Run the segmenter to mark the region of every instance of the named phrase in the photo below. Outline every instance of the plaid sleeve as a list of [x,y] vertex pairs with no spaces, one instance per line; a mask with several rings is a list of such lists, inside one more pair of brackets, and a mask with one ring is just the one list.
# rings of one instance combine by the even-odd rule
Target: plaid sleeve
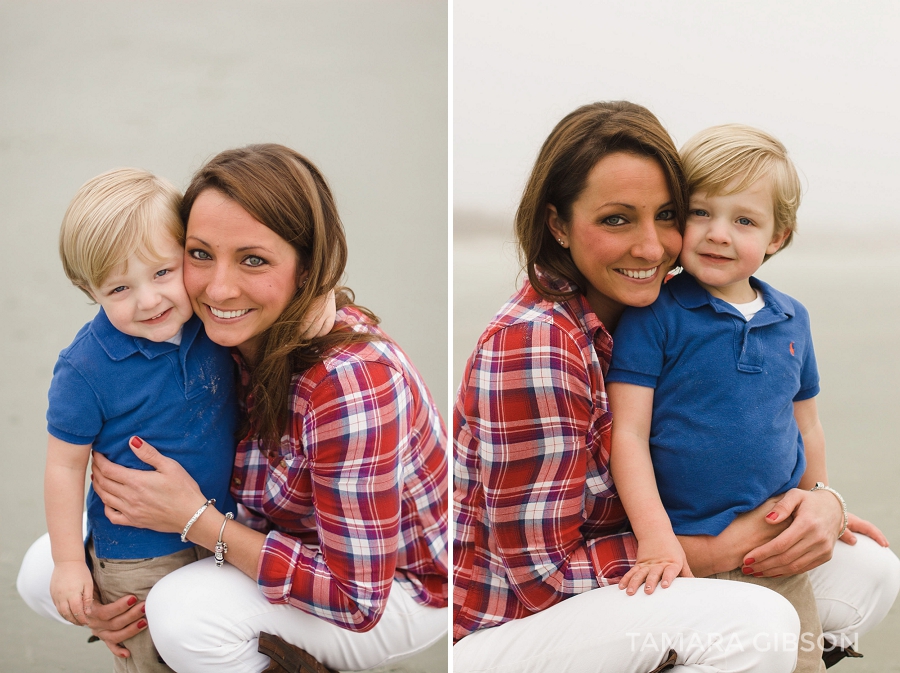
[[259,563],[259,586],[270,602],[285,602],[343,628],[362,632],[374,627],[383,612],[395,573],[400,523],[400,446],[409,424],[410,392],[401,374],[381,363],[354,361],[343,364],[327,376],[311,393],[306,413],[297,419],[296,434],[301,437],[309,463],[320,548],[305,545],[290,535],[274,531],[268,534]]
[[604,575],[611,567],[620,576],[633,557],[633,539],[627,535],[613,535],[586,540],[580,527],[585,523],[585,493],[587,470],[586,438],[594,413],[588,362],[583,352],[561,328],[545,322],[529,322],[511,325],[487,340],[473,357],[463,410],[479,447],[480,468],[487,516],[509,581],[518,599],[531,611],[540,611],[568,597],[610,583]]

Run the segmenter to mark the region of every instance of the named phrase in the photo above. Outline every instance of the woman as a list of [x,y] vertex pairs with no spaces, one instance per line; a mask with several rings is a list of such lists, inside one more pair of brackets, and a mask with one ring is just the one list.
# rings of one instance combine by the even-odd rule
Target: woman
[[[422,379],[397,345],[376,327],[377,318],[353,303],[350,291],[339,288],[335,329],[309,342],[300,336],[300,326],[313,301],[336,287],[345,269],[346,243],[332,196],[321,174],[306,158],[280,145],[260,145],[220,153],[196,174],[184,197],[182,216],[187,224],[184,279],[194,309],[214,343],[233,348],[240,371],[246,417],[232,478],[232,491],[241,506],[235,521],[214,507],[184,470],[135,436],[131,449],[155,471],[131,471],[94,455],[93,485],[113,522],[169,532],[185,532],[188,540],[215,552],[222,565],[211,557],[171,574],[155,586],[146,604],[146,619],[161,657],[176,671],[262,671],[270,660],[257,650],[260,631],[276,635],[332,668],[355,671],[378,666],[428,647],[446,632],[447,596],[445,430]],[[110,619],[115,603],[95,615],[91,628],[112,647],[136,627],[130,611]]]
[[[792,671],[799,629],[796,612],[780,597],[765,588],[704,579],[683,579],[651,595],[628,596],[614,585],[634,562],[635,546],[608,470],[611,421],[603,381],[612,349],[611,335],[625,306],[650,305],[679,255],[688,199],[678,155],[667,133],[648,110],[629,103],[598,103],[580,108],[563,119],[544,142],[516,215],[516,232],[529,280],[490,323],[467,364],[455,409],[454,671],[652,671],[674,664],[681,670]],[[831,638],[852,637],[871,628],[885,615],[896,595],[900,571],[894,554],[847,546],[828,565],[842,522],[842,512],[832,494],[794,490],[741,517],[719,536],[681,538],[693,572],[700,577],[739,567],[746,556],[754,557],[754,568],[768,576],[794,573],[819,566],[815,584],[824,628]],[[874,564],[874,578],[866,580],[862,564]],[[773,525],[764,518],[771,510],[780,513]],[[852,606],[853,615],[838,614],[841,605]]]

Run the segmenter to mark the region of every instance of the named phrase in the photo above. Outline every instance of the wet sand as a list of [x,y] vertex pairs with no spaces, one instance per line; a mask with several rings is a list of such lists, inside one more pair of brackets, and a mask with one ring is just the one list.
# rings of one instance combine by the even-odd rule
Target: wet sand
[[[896,494],[900,476],[900,455],[895,424],[900,403],[900,298],[895,282],[900,268],[900,231],[869,226],[866,231],[853,234],[818,230],[813,223],[803,223],[801,210],[801,230],[792,246],[765,263],[757,276],[800,301],[809,309],[822,389],[817,401],[826,437],[829,482],[844,495],[852,512],[877,524],[893,544],[894,549],[900,548],[900,497]],[[453,379],[458,385],[466,359],[488,321],[516,289],[519,267],[509,218],[463,213],[454,217],[454,326]],[[838,670],[859,673],[900,671],[897,654],[897,635],[900,631],[900,600],[880,626],[859,641],[865,658],[842,664]]]
[[[29,611],[15,592],[15,576],[26,547],[45,530],[42,496],[46,395],[57,354],[97,310],[64,278],[57,253],[58,228],[68,202],[84,180],[116,166],[137,166],[167,177],[182,189],[199,166],[219,150],[255,142],[279,142],[299,150],[316,162],[330,181],[348,235],[348,280],[360,303],[370,307],[418,366],[442,410],[447,401],[447,90],[447,12],[444,3],[270,0],[266,2],[216,1],[125,3],[93,0],[20,3],[6,0],[0,3],[0,226],[5,261],[0,267],[0,343],[6,356],[0,388],[0,451],[5,471],[0,503],[0,670],[20,673],[109,671],[111,657],[101,643],[86,645],[88,631],[45,621]],[[408,673],[447,672],[447,643],[391,669]]]

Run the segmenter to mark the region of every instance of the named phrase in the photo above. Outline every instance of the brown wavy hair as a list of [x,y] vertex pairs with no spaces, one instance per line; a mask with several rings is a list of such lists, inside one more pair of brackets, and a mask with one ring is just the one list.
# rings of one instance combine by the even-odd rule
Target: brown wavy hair
[[346,239],[332,194],[322,174],[310,160],[290,148],[276,144],[259,144],[222,152],[197,171],[185,193],[181,208],[182,219],[187,224],[194,201],[202,192],[211,189],[221,192],[291,245],[298,255],[300,269],[307,273],[307,278],[277,320],[261,335],[259,351],[251,371],[250,392],[254,401],[251,415],[241,427],[242,438],[251,433],[258,435],[263,443],[273,448],[278,446],[289,418],[288,405],[292,376],[322,361],[324,352],[349,344],[370,341],[376,337],[346,329],[336,329],[322,337],[305,341],[300,335],[300,323],[315,299],[334,289],[338,308],[351,305],[362,311],[374,325],[380,321],[371,311],[355,305],[352,290],[339,285],[345,270],[347,255]]
[[570,223],[573,205],[584,188],[591,169],[608,154],[625,152],[650,158],[658,162],[664,173],[672,196],[679,228],[684,230],[689,196],[679,154],[670,136],[651,112],[642,106],[625,101],[591,103],[578,108],[562,119],[555,127],[542,146],[525,188],[516,214],[515,225],[521,260],[533,288],[547,300],[554,301],[571,297],[574,293],[557,291],[541,283],[534,267],[540,268],[568,281],[584,293],[587,288],[587,282],[572,260],[570,251],[557,243],[547,224],[548,205],[553,205],[563,223]]

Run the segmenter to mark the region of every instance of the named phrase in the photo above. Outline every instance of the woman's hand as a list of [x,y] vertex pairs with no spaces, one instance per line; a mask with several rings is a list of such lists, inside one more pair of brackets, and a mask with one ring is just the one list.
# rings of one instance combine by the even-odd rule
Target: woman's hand
[[650,595],[659,583],[662,588],[667,588],[676,577],[693,577],[684,552],[678,540],[673,534],[661,535],[638,542],[637,562],[618,582],[619,589],[625,589],[628,595],[634,595],[641,584],[645,584],[645,592]]
[[843,542],[850,545],[855,545],[857,541],[856,533],[864,535],[874,540],[880,545],[884,547],[888,547],[889,543],[885,536],[875,525],[852,514],[848,513],[848,525],[847,529],[839,539]]
[[707,577],[717,573],[730,571],[742,565],[746,551],[764,544],[774,539],[792,523],[791,518],[772,523],[766,520],[766,516],[779,499],[771,498],[755,509],[738,515],[728,527],[717,536],[699,535],[678,537],[693,573],[698,577]]
[[195,481],[178,462],[163,456],[151,446],[137,437],[132,437],[129,446],[139,459],[155,469],[148,471],[132,469],[117,465],[98,453],[93,452],[92,483],[95,491],[104,503],[106,516],[115,524],[151,529],[162,532],[181,532],[189,519],[206,500]]
[[843,512],[839,500],[826,490],[808,491],[793,488],[782,496],[765,518],[768,523],[776,526],[792,516],[791,524],[772,541],[752,549],[746,554],[742,562],[744,572],[759,577],[771,577],[796,574],[808,571],[830,560],[843,520]]
[[139,602],[135,596],[125,596],[109,604],[101,604],[99,596],[95,591],[92,608],[84,623],[90,628],[93,635],[104,642],[110,651],[117,657],[130,657],[130,652],[121,643],[147,628],[147,621],[144,614],[144,602]]

